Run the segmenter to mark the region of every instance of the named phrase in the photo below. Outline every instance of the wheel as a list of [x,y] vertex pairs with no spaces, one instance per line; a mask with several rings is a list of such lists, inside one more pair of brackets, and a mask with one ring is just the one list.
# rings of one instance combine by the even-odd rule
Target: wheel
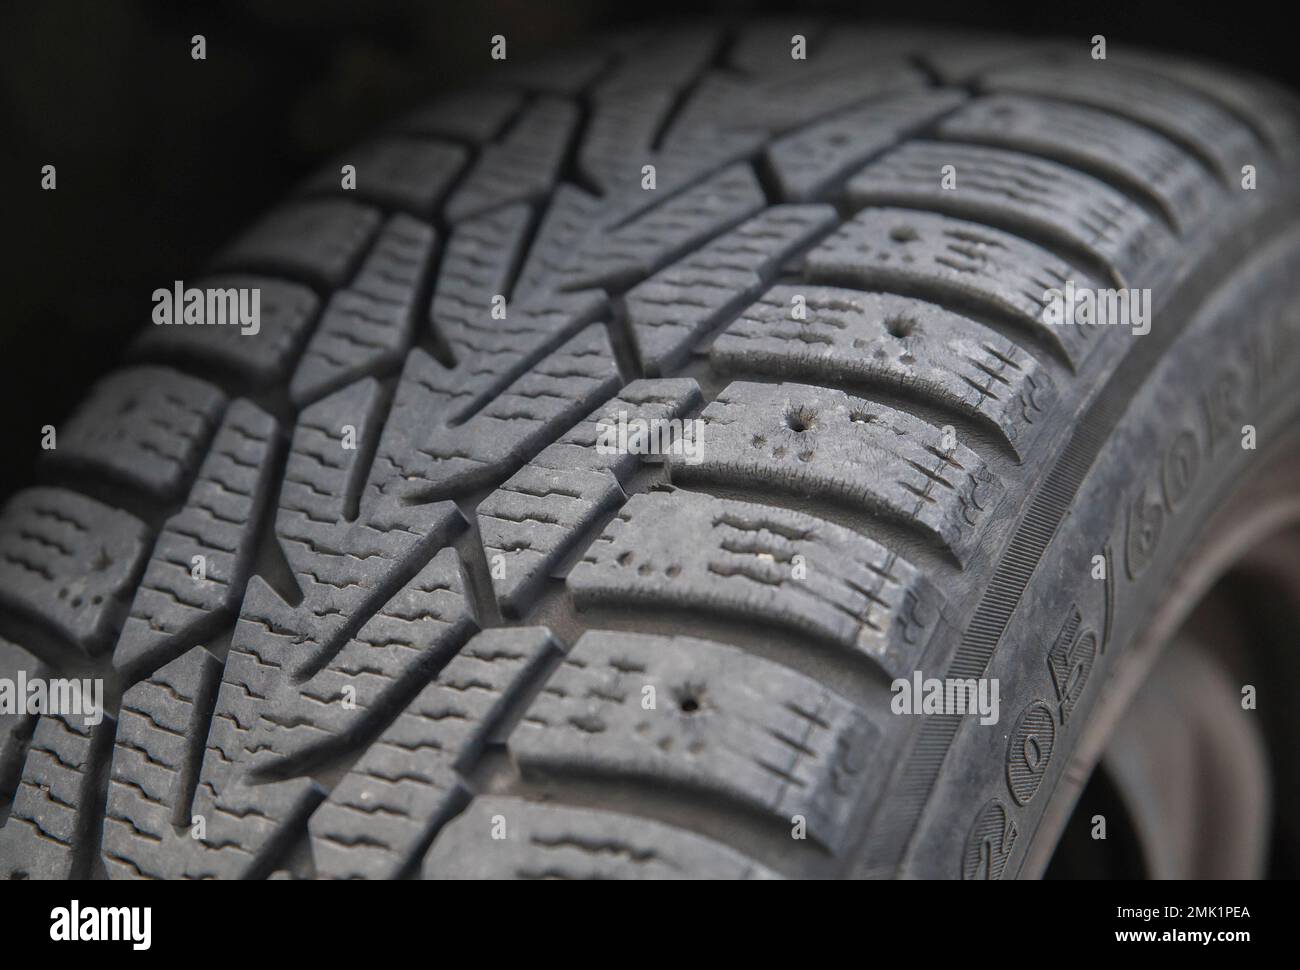
[[[194,278],[162,289],[125,366],[108,374],[50,439],[39,482],[14,494],[0,515],[0,677],[103,683],[98,711],[9,708],[0,723],[0,873],[10,877],[1007,877],[1086,874],[1121,856],[1147,874],[1262,875],[1269,863],[1267,810],[1291,726],[1278,701],[1295,681],[1239,638],[1197,639],[1214,600],[1263,557],[1294,564],[1300,503],[1295,422],[1300,406],[1300,246],[1296,101],[1267,83],[1161,54],[908,30],[773,22],[607,36],[540,65],[495,61],[485,87],[443,97],[330,163]],[[1230,864],[1215,860],[1207,831],[1169,806],[1221,800],[1239,835]],[[1153,785],[1153,767],[1182,759],[1187,771]]]

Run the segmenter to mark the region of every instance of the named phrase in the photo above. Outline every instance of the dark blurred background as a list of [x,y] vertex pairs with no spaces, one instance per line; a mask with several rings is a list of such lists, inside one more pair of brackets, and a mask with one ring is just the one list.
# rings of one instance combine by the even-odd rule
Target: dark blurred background
[[[221,3],[186,0],[43,0],[37,3],[5,3],[0,14],[0,241],[0,498],[30,479],[42,424],[60,424],[83,395],[88,384],[116,361],[130,336],[148,321],[151,291],[162,281],[182,278],[331,152],[433,93],[471,83],[488,65],[488,37],[505,33],[512,62],[575,41],[585,33],[639,21],[683,20],[713,15],[743,18],[768,12],[825,13],[1085,37],[1102,32],[1112,44],[1130,43],[1183,51],[1250,68],[1296,87],[1300,70],[1292,33],[1281,21],[1239,5],[1194,6],[1145,2],[1039,3],[991,7],[969,3],[718,2],[714,0],[444,0],[420,3],[391,0],[237,0]],[[207,38],[207,61],[190,60],[190,37],[198,32]],[[58,191],[40,191],[40,168],[57,165]]]

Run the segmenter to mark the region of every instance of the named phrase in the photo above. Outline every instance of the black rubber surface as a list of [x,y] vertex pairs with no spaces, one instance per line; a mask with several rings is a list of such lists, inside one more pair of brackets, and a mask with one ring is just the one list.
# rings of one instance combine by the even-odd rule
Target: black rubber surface
[[[1018,873],[1037,821],[1102,678],[1093,674],[1139,627],[1156,579],[1195,538],[1187,511],[1229,491],[1252,456],[1214,457],[1244,422],[1280,428],[1298,384],[1293,241],[1298,113],[1288,95],[1221,70],[1120,49],[1094,62],[1087,46],[836,26],[809,31],[807,61],[789,57],[797,23],[665,31],[599,40],[544,65],[501,64],[495,85],[438,101],[331,164],[187,284],[261,288],[262,328],[149,326],[133,348],[134,365],[103,378],[59,435],[39,484],[15,496],[0,516],[0,676],[41,670],[107,677],[111,716],[93,728],[59,716],[0,718],[0,877],[545,877],[998,876]],[[1001,723],[892,715],[889,682],[918,672],[1002,679]],[[1043,291],[1065,284],[1151,288],[1159,315],[1150,335],[1044,323]],[[703,421],[701,461],[602,453],[596,422],[617,415]],[[1232,329],[1250,346],[1238,377],[1221,379]],[[340,166],[356,166],[356,190],[340,190]],[[1109,564],[1104,582],[1088,580],[1094,554]],[[1242,189],[1242,166],[1254,166],[1259,188]]]

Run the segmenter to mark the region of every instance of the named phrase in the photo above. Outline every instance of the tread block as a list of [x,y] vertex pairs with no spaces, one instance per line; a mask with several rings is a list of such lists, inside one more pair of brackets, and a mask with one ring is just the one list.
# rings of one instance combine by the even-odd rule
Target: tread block
[[348,772],[309,821],[317,873],[333,878],[392,878],[400,874],[464,797],[456,767],[477,753],[542,666],[560,655],[559,647],[544,628],[492,629],[478,634],[419,693]]
[[643,165],[652,164],[656,170],[656,193],[676,192],[711,172],[751,154],[762,142],[758,133],[725,132],[713,124],[685,128],[675,123],[661,145],[657,139],[678,103],[679,92],[668,86],[658,84],[602,92],[595,97],[591,118],[578,149],[577,162],[582,175],[606,194],[606,219],[611,207],[626,215],[646,206],[645,195],[640,188]]
[[279,207],[216,257],[214,269],[281,275],[331,289],[344,285],[351,276],[379,227],[381,215],[376,209],[350,201],[329,199],[292,202]]
[[118,629],[148,551],[146,526],[128,513],[64,489],[39,487],[17,493],[0,515],[0,603],[52,626],[62,636],[87,653],[92,655],[107,648]]
[[773,206],[632,289],[626,296],[628,318],[639,356],[648,373],[662,375],[683,362],[695,342],[723,317],[753,299],[791,254],[834,226],[838,218],[831,206]]
[[896,144],[909,134],[959,105],[967,96],[956,90],[904,92],[843,112],[797,130],[773,142],[766,150],[767,158],[779,184],[782,197],[795,202],[806,202],[820,197],[836,184],[860,168],[871,158]]
[[1160,51],[1112,49],[1109,56],[1115,62],[1131,71],[1152,73],[1190,88],[1238,117],[1241,122],[1249,126],[1275,152],[1280,153],[1293,148],[1300,137],[1300,100],[1294,92],[1271,80]]
[[[377,382],[368,379],[339,391],[304,410],[293,438],[275,529],[302,598],[288,603],[259,576],[250,580],[223,675],[195,799],[194,813],[204,817],[208,835],[184,860],[185,875],[203,877],[262,873],[295,836],[325,792],[307,777],[278,781],[253,776],[256,765],[284,768],[286,754],[296,759],[315,754],[368,727],[383,706],[399,702],[414,677],[437,660],[447,641],[464,642],[459,633],[441,635],[470,621],[459,617],[442,624],[444,588],[459,587],[460,575],[451,549],[430,565],[429,558],[465,523],[452,503],[415,506],[380,501],[354,511],[366,473],[365,442],[378,433],[383,401]],[[333,709],[313,695],[326,696],[321,685],[344,670],[356,681],[362,707]],[[356,429],[357,448],[342,448],[344,427]]]
[[612,473],[620,483],[628,479],[645,459],[635,453],[597,448],[602,420],[617,424],[619,412],[626,410],[629,420],[636,416],[669,418],[680,416],[698,407],[701,397],[698,386],[692,378],[657,378],[632,381],[614,397],[592,412],[587,419],[575,425],[540,453],[531,464],[536,467],[551,470],[574,469],[582,471]]
[[[400,497],[434,501],[460,497],[477,489],[494,487],[601,402],[615,394],[621,382],[604,327],[592,325],[579,333],[494,394],[498,376],[491,367],[478,383],[478,395],[463,386],[463,369],[451,374],[426,355],[411,354],[375,463],[370,483],[376,495],[390,500]],[[450,406],[458,398],[472,410]],[[431,416],[438,416],[432,430],[429,426]],[[459,413],[459,424],[448,423]],[[475,400],[483,401],[482,407],[474,409]]]
[[1183,146],[1208,163],[1225,183],[1236,184],[1242,165],[1259,161],[1260,147],[1249,128],[1214,103],[1174,81],[1117,64],[1079,59],[1073,65],[1037,64],[1001,67],[979,78],[980,90],[1045,96],[1092,106],[1146,125]]
[[[926,75],[891,52],[872,58],[862,58],[860,47],[854,58],[836,56],[809,58],[807,70],[758,81],[715,73],[704,78],[693,93],[667,138],[668,145],[684,135],[699,140],[704,132],[745,133],[765,138],[797,129],[822,116],[854,106],[869,99],[929,86]],[[782,57],[790,59],[789,37]]]
[[689,487],[693,481],[771,490],[803,498],[813,497],[857,512],[861,510],[901,524],[938,543],[964,565],[976,550],[990,514],[1004,490],[976,454],[960,444],[945,449],[942,430],[905,413],[831,389],[795,384],[762,384],[739,382],[730,385],[702,411],[701,452],[697,462],[668,455],[673,480]]
[[161,501],[177,498],[189,482],[225,406],[226,398],[216,386],[167,368],[145,366],[120,370],[99,381],[59,434],[57,448],[46,454],[45,461],[74,470],[98,474],[126,483]]
[[[169,518],[162,528],[114,651],[114,665],[120,670],[140,670],[154,667],[184,646],[192,644],[230,620],[239,608],[258,543],[257,530],[268,498],[275,457],[279,451],[277,422],[248,401],[240,399],[231,405],[189,493],[184,509]],[[195,556],[203,557],[203,580],[193,577]]]
[[437,240],[433,228],[402,213],[389,219],[354,281],[348,288],[333,295],[293,377],[289,396],[300,407],[350,382],[398,363],[411,341],[417,311],[416,302],[423,279],[432,262]]
[[[399,210],[429,218],[467,161],[469,153],[461,146],[429,139],[406,137],[386,137],[367,143],[338,158],[309,180],[304,190],[313,193],[352,196],[387,209]],[[345,164],[354,165],[356,174],[355,189],[343,190],[341,166]]]
[[586,324],[608,315],[608,305],[605,295],[596,290],[585,290],[575,293],[563,293],[519,302],[510,307],[506,320],[493,320],[487,307],[491,299],[487,297],[482,310],[476,312],[468,306],[458,319],[452,320],[445,331],[448,342],[468,372],[462,385],[468,395],[481,394],[480,385],[491,387],[504,375],[518,370],[520,364],[554,346]]
[[[36,725],[37,715],[28,713],[23,698],[18,698],[22,705],[15,704],[14,710],[0,711],[0,818],[4,814],[13,798],[18,784],[28,745]],[[16,683],[21,674],[29,681],[49,676],[49,668],[35,656],[0,635],[0,678]]]
[[[414,507],[378,503],[351,520],[347,514],[359,494],[367,464],[360,459],[368,435],[377,435],[383,405],[377,383],[369,379],[342,390],[309,407],[302,415],[292,443],[276,523],[277,535],[302,596],[297,605],[287,602],[259,576],[250,580],[223,675],[194,802],[194,814],[203,817],[207,832],[182,861],[186,876],[202,878],[261,874],[290,842],[325,792],[307,777],[274,782],[250,777],[252,738],[263,713],[289,695],[295,703],[306,703],[288,683],[291,677],[302,680],[327,667],[376,613],[397,597],[390,612],[399,620],[411,596],[422,597],[419,569],[464,521],[451,503]],[[341,448],[344,425],[357,429],[357,449]]]
[[516,297],[529,298],[549,294],[561,288],[570,269],[573,252],[607,215],[601,199],[567,183],[561,183],[553,194],[539,225],[516,283]]
[[[876,748],[880,732],[860,710],[810,678],[737,649],[700,639],[595,631],[583,635],[531,703],[507,743],[526,780],[543,782],[553,776],[607,777],[613,785],[631,779],[663,789],[703,791],[720,796],[788,831],[794,816],[805,816],[808,836],[835,854],[858,834],[853,824],[859,798],[868,796],[866,769]],[[643,709],[645,687],[654,687],[655,710]]]
[[479,505],[476,512],[484,549],[490,565],[494,593],[503,613],[511,617],[520,616],[543,583],[584,532],[602,516],[612,511],[625,497],[616,478],[609,473],[574,470],[553,470],[530,464],[523,467]]
[[1002,95],[977,99],[944,120],[938,127],[939,137],[994,146],[1043,156],[1091,173],[1125,187],[1130,194],[1147,197],[1178,232],[1183,233],[1203,221],[1220,199],[1219,189],[1209,172],[1192,156],[1167,139],[1139,125],[1103,111],[1044,98]]
[[[302,412],[295,428],[280,495],[279,526],[295,513],[320,523],[335,523],[345,518],[350,498],[355,494],[366,471],[362,459],[364,439],[377,430],[382,408],[381,391],[378,381],[368,378],[352,384],[311,405]],[[349,427],[355,431],[355,448],[344,448],[344,437]]]
[[782,627],[864,660],[893,678],[913,669],[938,615],[937,598],[917,570],[895,553],[850,530],[803,513],[676,490],[633,495],[570,572],[566,582],[579,608],[627,606],[666,610],[691,610]]
[[372,722],[445,662],[468,639],[475,626],[466,598],[459,560],[454,549],[443,549],[359,628],[358,632],[305,681],[278,678],[246,742],[246,764],[254,771],[279,768],[285,760],[297,761],[341,746]]
[[113,753],[102,838],[101,853],[109,878],[177,878],[182,874],[182,861],[192,850],[190,807],[199,769],[198,755],[206,738],[222,664],[202,647],[194,647],[128,690],[123,696]]
[[382,458],[391,443],[404,440],[417,429],[426,429],[431,417],[439,424],[455,425],[471,418],[503,391],[590,324],[608,312],[608,302],[601,292],[592,290],[569,294],[556,294],[523,301],[509,309],[507,320],[476,319],[471,311],[447,327],[446,339],[462,356],[451,371],[419,348],[408,354],[394,400],[393,412],[377,464],[381,473],[392,473]]
[[504,205],[538,200],[548,193],[556,181],[570,141],[577,126],[579,115],[576,105],[565,100],[544,96],[529,106],[500,141],[485,146],[470,172],[448,200],[444,214],[449,221],[456,222]]
[[[446,540],[465,523],[452,503],[411,506],[388,502],[371,503],[349,519],[350,506],[359,498],[366,469],[364,442],[378,435],[382,406],[380,389],[374,380],[365,380],[342,390],[305,409],[294,432],[276,519],[276,533],[303,598],[296,606],[288,603],[257,578],[249,584],[241,619],[273,631],[294,631],[294,649],[288,656],[294,671],[299,671],[340,650],[362,623],[391,597]],[[356,449],[343,448],[344,427],[356,428]]]
[[876,208],[863,210],[810,253],[804,267],[811,281],[901,293],[949,306],[972,306],[1006,319],[1052,348],[1076,369],[1087,354],[1092,327],[1052,326],[1043,320],[1046,290],[1062,288],[1068,279],[1080,287],[1098,287],[1098,281],[1031,243],[981,224],[913,210]]
[[398,128],[415,133],[448,137],[476,144],[484,143],[497,135],[518,111],[525,99],[521,93],[506,90],[484,89],[485,90],[459,92],[436,100],[413,111],[400,122]]
[[507,307],[507,320],[493,320],[491,316],[492,299],[495,295],[509,296],[512,271],[521,257],[531,219],[531,209],[526,203],[502,207],[459,223],[449,239],[439,272],[431,309],[433,331],[442,335],[458,359],[477,352],[484,338],[511,329],[510,309],[518,316],[519,307]]
[[[223,675],[194,807],[207,820],[208,838],[185,863],[188,875],[225,877],[260,871],[294,836],[326,794],[310,779],[268,780],[256,772],[293,770],[307,758],[321,755],[368,730],[395,705],[402,706],[421,681],[445,662],[473,631],[455,551],[446,548],[390,596],[391,576],[374,585],[385,593],[377,609],[371,600],[354,609],[310,607],[307,599],[295,616],[259,578],[252,581]],[[347,640],[333,655],[320,650],[319,639],[304,657],[303,645],[311,634],[299,632],[313,617],[318,620],[342,614],[358,629],[354,638],[334,632],[335,641]]]
[[[778,878],[770,869],[711,839],[662,823],[622,814],[556,804],[542,804],[491,795],[477,799],[444,829],[445,834],[425,857],[423,873],[426,879],[710,879],[725,880]],[[506,838],[491,837],[496,820],[504,820]]]
[[676,93],[669,85],[657,85],[598,94],[593,105],[590,118],[577,151],[578,168],[584,177],[605,192],[625,191],[641,182],[641,165],[653,163],[658,168],[657,160],[653,158],[656,137],[675,103]]
[[[271,860],[286,847],[325,793],[311,778],[271,781],[250,779],[247,770],[249,736],[270,699],[299,657],[303,637],[291,624],[295,618],[260,577],[252,578],[218,687],[191,811],[203,824],[203,838],[194,839],[183,833],[185,853],[172,864],[180,868],[184,878],[237,878],[264,875]],[[283,627],[260,617],[279,608],[289,614]]]
[[204,366],[217,366],[256,388],[278,383],[287,377],[319,312],[319,302],[310,288],[296,283],[255,275],[208,276],[194,284],[201,289],[259,289],[259,329],[257,334],[244,335],[234,328],[217,326],[152,326],[136,341],[132,349],[133,355],[146,359],[193,361]]
[[[421,536],[419,520],[335,536],[338,547],[312,560],[323,581],[298,573],[305,586],[302,606],[290,607],[257,576],[250,582],[218,694],[193,810],[207,822],[207,837],[185,860],[186,875],[198,879],[264,874],[266,867],[291,841],[326,794],[312,779],[268,780],[250,774],[253,767],[293,770],[300,759],[329,751],[342,738],[366,731],[386,707],[402,702],[407,691],[462,642],[473,624],[464,614],[442,615],[463,600],[449,588],[460,581],[454,550],[446,550],[418,572],[421,556],[446,543],[446,535]],[[344,677],[356,686],[356,709],[320,700]],[[431,518],[444,520],[456,510],[437,505]]]
[[[1166,228],[1105,183],[1064,166],[1018,152],[938,142],[914,141],[893,150],[854,176],[847,186],[853,205],[911,206],[977,220],[1047,238],[1106,267],[1110,276],[1121,286],[1144,278],[1152,266],[1174,249],[1175,239]],[[945,189],[940,180],[945,165],[956,169],[956,190]]]
[[37,722],[8,818],[0,832],[0,879],[80,879],[89,877],[89,845],[92,826],[98,822],[96,807],[100,768],[107,745],[113,737],[115,723],[111,715],[103,714],[99,723],[90,726],[81,715],[42,714]]
[[637,380],[546,449],[479,504],[477,511],[479,531],[488,560],[494,591],[503,611],[517,616],[544,580],[574,549],[581,536],[603,515],[609,513],[625,498],[620,484],[640,462],[640,456],[630,453],[604,453],[596,448],[600,420],[618,421],[620,413],[627,421],[679,418],[699,404],[701,394],[693,379]]
[[[777,286],[741,314],[713,343],[709,357],[718,373],[756,373],[816,383],[844,380],[907,394],[992,428],[1021,458],[1057,397],[1053,381],[1036,359],[996,333],[933,304],[907,297],[826,287]],[[799,297],[803,298],[801,318],[793,315]]]
[[1068,47],[1050,40],[1028,41],[1023,38],[1012,39],[993,33],[976,33],[964,30],[959,34],[949,34],[942,39],[930,36],[914,54],[942,84],[971,85],[981,74],[1003,67],[1037,63],[1070,56]]
[[734,165],[667,199],[624,224],[604,230],[589,224],[587,231],[562,258],[563,268],[551,284],[569,290],[587,287],[626,288],[651,275],[661,267],[693,250],[707,239],[729,229],[764,209],[763,191],[749,165]]
[[[233,778],[220,788],[210,777],[202,776],[196,795],[194,812],[206,825],[206,838],[192,841],[194,846],[184,857],[182,879],[232,879],[265,878],[271,860],[287,850],[310,814],[323,797],[323,792],[315,782],[306,778],[252,785]],[[209,745],[209,756],[221,749]]]

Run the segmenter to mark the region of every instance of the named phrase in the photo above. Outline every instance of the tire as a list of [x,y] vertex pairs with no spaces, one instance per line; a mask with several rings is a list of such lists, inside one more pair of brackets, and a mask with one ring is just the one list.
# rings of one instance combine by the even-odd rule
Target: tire
[[[740,29],[669,29],[605,39],[532,68],[494,62],[485,87],[433,103],[332,164],[216,258],[196,286],[258,289],[261,329],[150,325],[58,434],[37,484],[15,494],[0,515],[0,676],[104,678],[107,713],[97,725],[65,714],[4,714],[0,732],[0,877],[1003,877],[1039,875],[1112,715],[1136,689],[1163,599],[1224,508],[1286,456],[1300,400],[1300,249],[1296,102],[1261,81],[1162,55],[1118,52],[1094,61],[1086,45],[769,22]],[[1151,292],[1151,329],[1048,324],[1043,293],[1065,285]],[[896,713],[896,679],[997,679],[1000,717]],[[699,452],[649,456],[602,446],[603,425],[622,417],[700,422]],[[807,35],[807,60],[790,57],[795,33]],[[340,189],[342,165],[355,165],[355,190]]]

